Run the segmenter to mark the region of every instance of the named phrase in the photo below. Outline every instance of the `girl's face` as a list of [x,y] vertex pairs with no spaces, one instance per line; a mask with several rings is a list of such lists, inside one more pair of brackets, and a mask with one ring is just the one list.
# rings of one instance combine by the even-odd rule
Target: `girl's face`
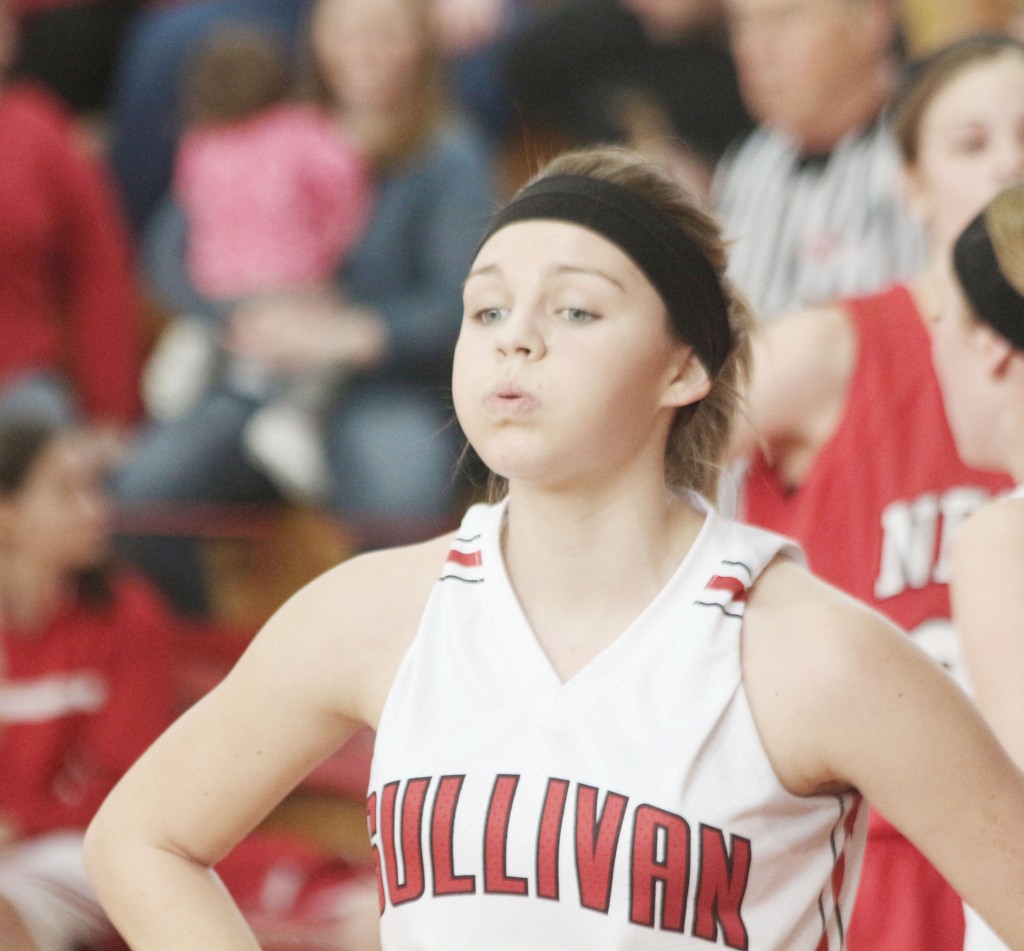
[[26,557],[59,573],[72,572],[93,566],[104,556],[107,544],[110,518],[108,501],[102,486],[101,471],[92,454],[73,437],[58,437],[43,450],[30,469],[21,487],[8,496],[0,498],[0,541],[16,555]]
[[463,324],[455,352],[453,386],[456,412],[470,442],[491,469],[506,478],[555,487],[626,474],[634,466],[653,465],[661,472],[669,424],[677,407],[701,398],[709,386],[704,370],[687,347],[670,335],[663,301],[636,265],[617,247],[596,233],[569,223],[541,220],[514,223],[496,232],[481,249],[465,284]]
[[325,81],[341,105],[355,109],[388,111],[402,104],[416,84],[424,57],[424,24],[419,23],[411,0],[321,0],[315,10],[312,30],[313,51]]
[[927,225],[937,252],[945,258],[960,231],[1002,188],[1020,179],[1024,172],[1024,55],[1010,51],[968,67],[937,93],[921,116],[918,161],[906,170],[907,188],[911,206]]
[[939,305],[931,327],[932,360],[942,391],[946,415],[961,458],[969,464],[981,468],[998,468],[1000,461],[985,447],[984,427],[978,424],[991,415],[992,407],[988,401],[985,383],[988,376],[988,361],[990,357],[992,334],[973,319],[959,283],[951,272],[943,276],[944,285]]

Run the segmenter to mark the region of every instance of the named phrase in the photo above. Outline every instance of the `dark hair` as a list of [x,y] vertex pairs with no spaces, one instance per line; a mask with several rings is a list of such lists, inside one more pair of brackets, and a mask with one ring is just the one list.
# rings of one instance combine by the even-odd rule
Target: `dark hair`
[[[711,375],[711,388],[703,400],[677,410],[668,436],[664,464],[666,484],[674,488],[695,490],[713,502],[717,499],[717,488],[734,418],[742,402],[741,392],[749,372],[749,339],[754,320],[750,309],[725,276],[727,252],[718,224],[673,178],[656,165],[627,149],[610,146],[577,150],[552,159],[527,185],[558,176],[583,176],[622,187],[647,202],[677,227],[681,238],[687,240],[708,263],[724,299],[732,346],[720,369]],[[720,313],[708,311],[692,315],[694,324],[722,319]],[[675,321],[669,319],[669,331],[680,341],[690,342]],[[492,495],[502,490],[502,482],[492,482]],[[696,294],[694,308],[702,306]]]
[[221,27],[209,36],[190,58],[183,86],[183,105],[185,121],[190,124],[213,124],[244,119],[288,98],[291,88],[291,70],[283,42],[271,31],[242,23]]
[[1024,57],[1024,44],[1012,37],[996,34],[979,34],[953,42],[913,62],[907,67],[900,85],[890,104],[890,119],[892,130],[905,163],[912,164],[918,160],[922,119],[934,98],[951,82],[965,70],[981,62],[987,61],[1009,52],[1016,53]]
[[[17,419],[0,423],[0,497],[15,496],[28,482],[36,465],[47,450],[58,441],[71,435],[71,431],[50,422],[37,419]],[[112,592],[109,563],[105,562],[75,572],[73,576],[81,600],[90,607],[100,609],[109,604],[112,598]]]

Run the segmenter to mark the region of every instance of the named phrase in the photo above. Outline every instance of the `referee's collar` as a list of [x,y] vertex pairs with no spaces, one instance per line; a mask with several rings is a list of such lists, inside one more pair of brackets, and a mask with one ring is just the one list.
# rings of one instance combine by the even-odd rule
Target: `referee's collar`
[[858,139],[867,138],[875,132],[883,121],[883,114],[879,113],[870,123],[855,132],[843,137],[833,148],[825,151],[800,153],[797,160],[797,167],[800,171],[815,169],[822,169],[828,162],[836,149],[843,143],[852,139]]

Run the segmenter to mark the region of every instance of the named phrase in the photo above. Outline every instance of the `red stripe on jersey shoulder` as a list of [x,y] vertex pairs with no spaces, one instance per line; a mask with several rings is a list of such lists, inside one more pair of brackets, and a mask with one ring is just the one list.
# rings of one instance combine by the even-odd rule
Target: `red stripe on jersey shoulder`
[[740,579],[730,576],[715,575],[710,580],[706,586],[706,590],[727,591],[732,595],[732,600],[737,601],[746,601],[748,590],[746,585]]
[[446,562],[453,563],[466,567],[478,567],[482,565],[482,554],[479,549],[468,552],[463,552],[453,548],[449,552],[446,558]]

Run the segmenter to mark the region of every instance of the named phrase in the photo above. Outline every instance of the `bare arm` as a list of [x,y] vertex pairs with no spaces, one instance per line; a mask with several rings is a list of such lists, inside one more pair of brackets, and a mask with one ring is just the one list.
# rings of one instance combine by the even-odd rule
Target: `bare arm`
[[951,586],[954,620],[963,644],[968,671],[979,707],[1018,767],[1024,768],[1024,705],[1021,701],[1021,684],[1024,677],[1024,500],[1014,499],[994,503],[975,513],[962,528],[953,547],[953,575]]
[[211,868],[239,841],[319,762],[339,746],[360,722],[375,725],[395,669],[413,635],[436,572],[444,539],[411,548],[356,558],[327,573],[293,598],[271,619],[224,682],[180,718],[140,759],[107,799],[87,833],[86,860],[103,905],[135,951],[178,951],[182,948],[202,948],[206,951],[254,951],[258,945]]
[[1012,947],[1024,947],[1024,841],[1018,832],[1024,820],[1024,779],[961,690],[905,636],[880,616],[788,564],[778,564],[758,582],[745,626],[744,657],[745,682],[762,738],[782,782],[795,794],[804,795],[855,787],[909,839]]
[[733,460],[747,458],[760,446],[783,472],[806,466],[834,433],[842,414],[856,357],[856,340],[846,311],[838,306],[797,312],[763,325],[754,336],[752,371],[744,409],[737,421],[730,450]]

